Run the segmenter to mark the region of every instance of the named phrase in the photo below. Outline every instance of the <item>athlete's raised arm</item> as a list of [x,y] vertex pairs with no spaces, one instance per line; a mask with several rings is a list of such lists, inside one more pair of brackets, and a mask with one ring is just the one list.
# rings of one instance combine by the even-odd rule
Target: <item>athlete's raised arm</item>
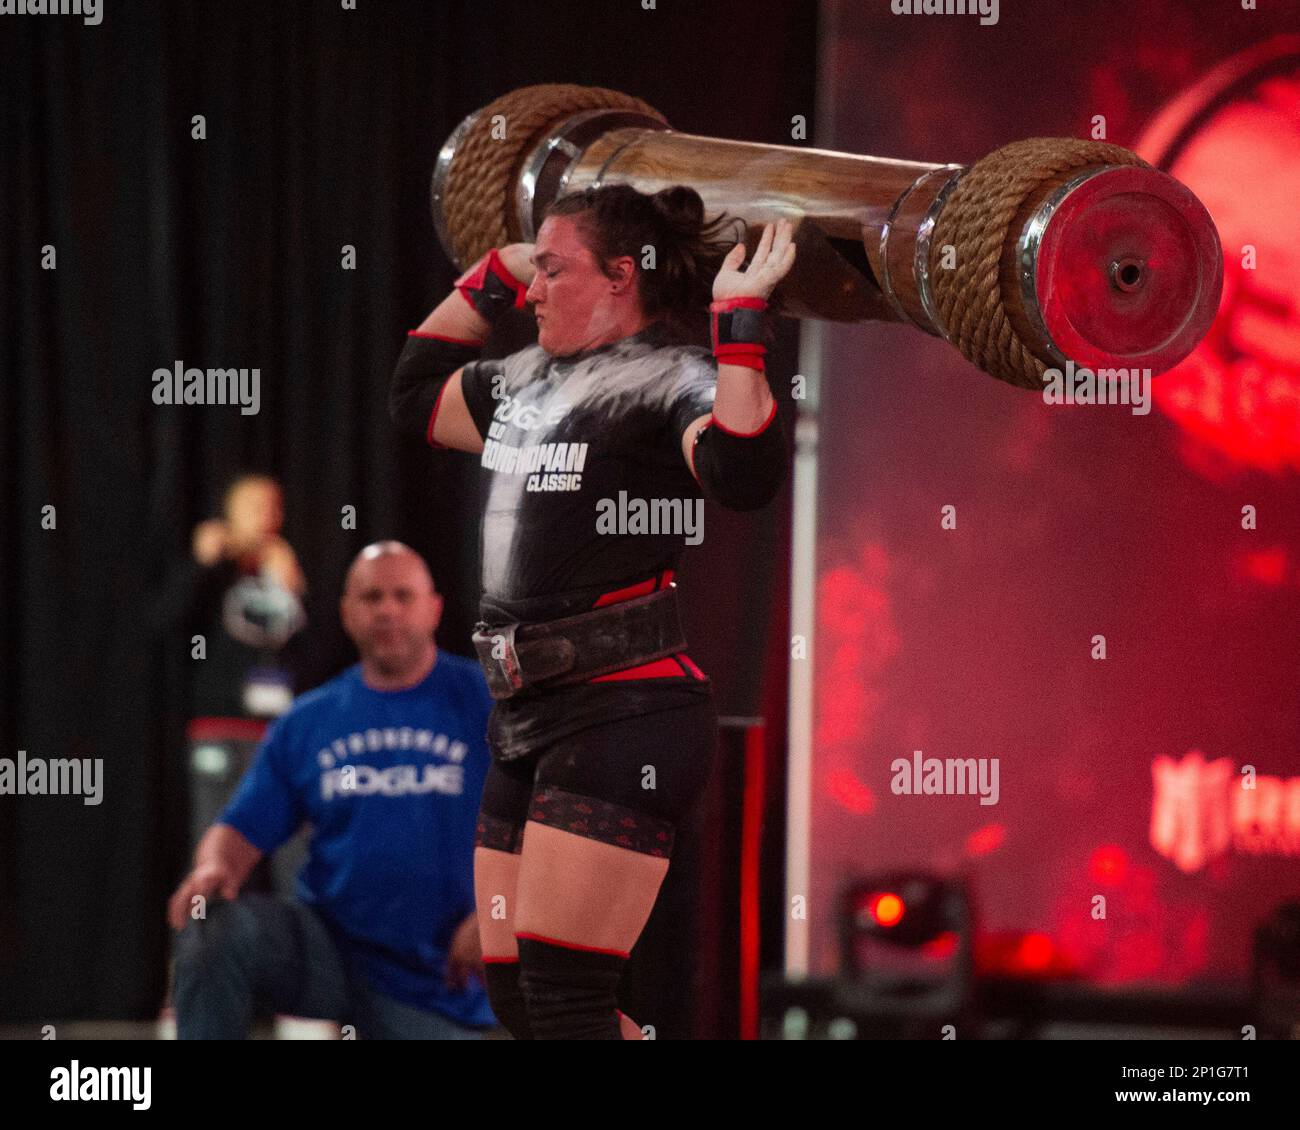
[[763,507],[776,495],[787,472],[788,448],[776,416],[776,407],[764,374],[762,324],[768,296],[794,263],[795,252],[790,221],[784,219],[766,226],[747,269],[740,271],[745,245],[737,243],[724,259],[714,283],[711,322],[714,353],[718,361],[718,379],[712,413],[694,418],[682,434],[683,457],[707,496],[732,509],[747,510]]
[[400,430],[424,439],[429,444],[478,454],[483,448],[483,440],[462,388],[462,369],[467,362],[477,360],[494,319],[507,309],[522,307],[527,287],[535,270],[530,261],[531,244],[515,244],[488,253],[456,280],[455,289],[426,318],[416,330],[411,330],[391,380],[389,400],[390,417]]

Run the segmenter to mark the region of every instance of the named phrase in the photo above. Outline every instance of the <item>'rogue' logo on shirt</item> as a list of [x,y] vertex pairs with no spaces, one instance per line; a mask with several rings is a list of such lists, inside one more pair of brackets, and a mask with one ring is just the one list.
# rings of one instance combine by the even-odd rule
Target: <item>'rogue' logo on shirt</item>
[[530,431],[539,426],[556,424],[570,411],[571,405],[565,402],[559,402],[546,409],[525,403],[521,398],[502,393],[500,403],[494,413],[494,421],[501,424],[509,423],[523,430]]
[[327,801],[339,797],[379,795],[394,797],[440,792],[451,795],[461,795],[463,784],[463,767],[457,764],[437,765],[427,764],[422,767],[411,765],[396,765],[381,770],[365,764],[344,766],[321,774],[322,799]]

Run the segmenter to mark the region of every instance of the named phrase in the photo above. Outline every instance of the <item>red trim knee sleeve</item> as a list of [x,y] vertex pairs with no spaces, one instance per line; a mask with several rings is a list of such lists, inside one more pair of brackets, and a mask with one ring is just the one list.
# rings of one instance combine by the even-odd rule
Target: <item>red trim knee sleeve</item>
[[562,943],[525,935],[516,935],[519,953],[520,985],[527,1007],[529,1023],[534,1039],[622,1040],[616,994],[626,958],[619,954],[570,947]]
[[516,1040],[533,1040],[533,1036],[529,1022],[526,1003],[520,984],[520,966],[518,960],[484,960],[484,979],[491,1008],[498,1020]]

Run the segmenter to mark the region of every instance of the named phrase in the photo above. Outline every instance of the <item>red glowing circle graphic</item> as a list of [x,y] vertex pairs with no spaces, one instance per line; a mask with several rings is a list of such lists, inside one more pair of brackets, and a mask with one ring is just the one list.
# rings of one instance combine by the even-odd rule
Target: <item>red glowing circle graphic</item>
[[1184,457],[1199,472],[1214,479],[1235,468],[1249,467],[1277,474],[1300,470],[1300,214],[1293,203],[1300,198],[1300,36],[1288,35],[1268,40],[1223,62],[1160,111],[1133,148],[1146,159],[1184,183],[1201,199],[1215,221],[1224,253],[1224,286],[1217,316],[1207,336],[1184,362],[1152,381],[1153,400],[1184,430]]

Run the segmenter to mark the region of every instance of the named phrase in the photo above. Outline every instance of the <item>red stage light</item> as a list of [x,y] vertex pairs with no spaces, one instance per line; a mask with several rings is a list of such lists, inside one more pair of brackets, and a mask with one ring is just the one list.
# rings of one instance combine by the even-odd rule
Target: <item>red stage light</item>
[[966,840],[966,851],[968,855],[975,856],[987,855],[1001,847],[1006,839],[1006,827],[1002,824],[988,824],[973,832]]
[[1272,587],[1277,587],[1285,582],[1288,570],[1288,552],[1284,546],[1240,554],[1239,560],[1243,575]]
[[1032,933],[1024,936],[1019,946],[1014,959],[1014,965],[1025,972],[1042,972],[1052,963],[1054,955],[1054,946],[1050,937],[1040,933]]
[[955,932],[948,931],[924,943],[921,949],[925,957],[933,959],[949,959],[957,952],[959,939]]
[[889,927],[896,925],[902,918],[905,910],[905,906],[902,899],[895,894],[887,892],[878,894],[872,896],[868,904],[868,912],[878,925]]
[[872,790],[848,768],[832,770],[828,775],[826,783],[826,793],[846,811],[855,815],[869,815],[875,808],[875,799]]
[[1117,845],[1112,844],[1097,848],[1091,855],[1088,866],[1090,878],[1098,884],[1116,885],[1122,882],[1127,874],[1128,864],[1128,856],[1124,849]]

